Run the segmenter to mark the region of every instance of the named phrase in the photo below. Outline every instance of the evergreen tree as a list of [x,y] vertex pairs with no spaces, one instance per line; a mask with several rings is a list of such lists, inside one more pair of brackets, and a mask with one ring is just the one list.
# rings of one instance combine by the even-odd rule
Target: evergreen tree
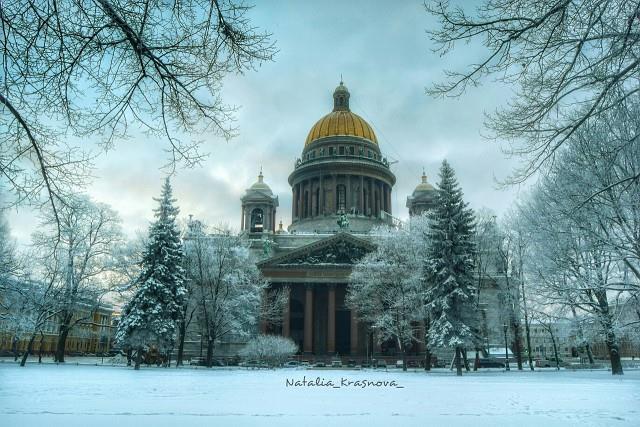
[[180,309],[186,294],[184,271],[182,267],[183,249],[176,221],[179,209],[173,205],[176,200],[172,198],[172,190],[168,177],[165,181],[160,199],[153,199],[159,202],[159,207],[154,210],[156,219],[150,226],[149,241],[141,262],[141,272],[136,285],[137,289],[131,301],[125,306],[116,336],[117,341],[137,350],[135,369],[139,369],[142,351],[154,345],[159,351],[168,351],[173,345],[176,333],[176,323],[180,315]]
[[473,301],[474,289],[473,276],[475,247],[473,243],[474,217],[472,211],[463,200],[463,195],[451,166],[444,160],[440,169],[440,180],[437,191],[436,206],[431,214],[428,234],[429,243],[424,269],[424,276],[427,304],[432,320],[430,327],[429,344],[434,347],[454,347],[456,351],[457,374],[462,375],[460,359],[465,347],[473,343],[475,327],[475,313]]

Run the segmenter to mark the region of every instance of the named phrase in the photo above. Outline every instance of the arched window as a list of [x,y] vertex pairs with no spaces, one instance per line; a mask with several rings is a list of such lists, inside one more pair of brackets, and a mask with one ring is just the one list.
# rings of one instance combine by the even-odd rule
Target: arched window
[[262,232],[263,230],[263,223],[264,219],[263,210],[259,208],[257,208],[252,211],[251,216],[251,232]]
[[345,212],[346,210],[346,187],[343,185],[338,185],[337,188],[337,211],[338,213]]

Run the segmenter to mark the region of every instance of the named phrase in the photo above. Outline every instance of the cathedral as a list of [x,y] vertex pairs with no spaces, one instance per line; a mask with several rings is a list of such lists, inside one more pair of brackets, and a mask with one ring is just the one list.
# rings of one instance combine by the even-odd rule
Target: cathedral
[[[373,227],[381,225],[398,225],[398,220],[393,216],[391,197],[396,178],[387,159],[381,151],[374,130],[365,120],[349,109],[350,92],[341,81],[333,94],[333,110],[313,124],[305,140],[301,155],[288,178],[292,190],[291,223],[285,231],[281,222],[276,226],[276,212],[279,207],[278,198],[266,183],[262,171],[255,182],[242,197],[241,233],[249,240],[259,268],[273,290],[280,288],[289,295],[282,315],[282,322],[275,324],[263,321],[260,326],[262,333],[280,334],[294,340],[304,355],[337,355],[361,358],[372,353],[393,353],[393,343],[379,343],[374,334],[344,302],[352,265],[367,253],[375,249],[375,242],[369,232]],[[407,199],[407,207],[411,215],[418,215],[433,206],[435,190],[423,173],[422,180]],[[417,344],[408,352],[417,356],[423,349]]]

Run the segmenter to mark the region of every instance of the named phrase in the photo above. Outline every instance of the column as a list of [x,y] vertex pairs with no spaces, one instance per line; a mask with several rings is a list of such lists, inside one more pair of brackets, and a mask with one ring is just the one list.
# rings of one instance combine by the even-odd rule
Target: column
[[293,184],[292,199],[292,222],[295,221],[297,214],[297,185]]
[[345,178],[345,208],[346,212],[344,213],[351,213],[352,203],[353,205],[351,198],[351,182],[350,175],[346,175]]
[[332,205],[330,208],[330,212],[334,214],[338,213],[337,212],[337,175],[333,173],[332,178],[332,194],[333,196]]
[[283,289],[285,296],[285,303],[283,309],[283,320],[282,334],[285,338],[290,336],[290,289],[287,285]]
[[375,198],[373,192],[373,179],[369,177],[368,184],[368,199],[367,204],[370,212],[369,212],[372,217],[375,213],[375,205],[374,207]]
[[351,325],[350,338],[350,350],[352,357],[358,353],[358,324],[357,317],[354,309],[350,310],[350,321]]
[[313,350],[313,341],[312,337],[313,325],[313,286],[307,285],[306,289],[305,302],[304,325],[304,334],[303,351],[306,353],[311,353]]
[[325,199],[324,178],[321,174],[320,177],[320,190],[319,211],[319,215],[322,216],[324,215],[325,203]]
[[315,198],[316,194],[316,190],[317,186],[314,179],[313,178],[310,182],[310,213],[309,217],[314,217],[315,215],[316,207],[319,201]]
[[244,218],[245,214],[245,208],[243,205],[241,215],[241,231],[244,230],[245,230],[245,222]]
[[336,290],[334,284],[330,284],[328,290],[328,322],[327,326],[328,330],[327,337],[327,352],[331,354],[335,353],[335,296]]
[[359,214],[361,215],[365,215],[364,204],[364,179],[362,175],[360,176],[359,201]]

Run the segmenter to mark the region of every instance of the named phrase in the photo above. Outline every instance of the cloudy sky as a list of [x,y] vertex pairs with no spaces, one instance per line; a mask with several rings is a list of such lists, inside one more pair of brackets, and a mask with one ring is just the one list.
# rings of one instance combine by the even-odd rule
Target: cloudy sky
[[[226,102],[240,107],[236,117],[240,135],[229,142],[211,135],[201,135],[211,156],[200,168],[179,170],[173,180],[175,194],[183,215],[192,214],[210,224],[226,223],[235,228],[239,228],[241,195],[255,180],[262,164],[266,181],[281,200],[277,220],[288,226],[291,215],[291,192],[287,178],[302,150],[307,133],[317,120],[332,109],[332,93],[342,76],[351,93],[351,109],[370,123],[377,134],[383,154],[397,162],[391,167],[397,178],[392,197],[394,216],[407,218],[406,198],[418,184],[423,166],[431,182],[436,182],[438,165],[445,157],[453,165],[468,200],[473,208],[488,207],[500,214],[507,210],[521,189],[498,190],[495,180],[506,177],[515,162],[504,157],[496,143],[483,138],[483,115],[506,101],[510,89],[489,82],[458,99],[435,99],[425,95],[425,87],[443,78],[444,68],[459,68],[476,60],[483,51],[477,46],[461,46],[445,58],[436,54],[425,30],[434,25],[434,20],[423,9],[422,0],[395,1],[277,1],[261,2],[249,13],[254,24],[272,33],[279,50],[275,60],[248,74],[228,77],[224,82],[223,96]],[[99,159],[95,172],[96,178],[86,190],[94,199],[111,205],[121,216],[124,230],[129,234],[146,230],[154,207],[153,197],[159,194],[164,171],[159,168],[167,159],[161,142],[140,137],[122,142]],[[13,234],[23,244],[37,225],[33,213],[23,208],[8,215]]]

